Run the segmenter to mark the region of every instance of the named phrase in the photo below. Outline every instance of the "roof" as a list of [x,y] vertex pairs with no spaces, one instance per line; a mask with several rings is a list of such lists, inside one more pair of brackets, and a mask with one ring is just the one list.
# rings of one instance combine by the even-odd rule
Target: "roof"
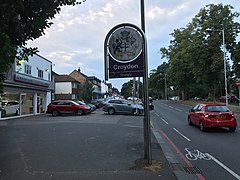
[[56,75],[58,76],[54,76],[54,81],[57,82],[77,82],[75,79],[68,75]]
[[85,77],[86,78],[88,78],[88,76],[77,70],[75,70],[71,72],[70,75],[74,73],[78,73]]

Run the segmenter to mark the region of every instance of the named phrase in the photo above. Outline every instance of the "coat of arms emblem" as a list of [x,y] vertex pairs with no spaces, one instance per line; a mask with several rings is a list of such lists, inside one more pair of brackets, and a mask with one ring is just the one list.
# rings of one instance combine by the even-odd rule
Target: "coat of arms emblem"
[[111,56],[116,60],[122,62],[129,62],[135,60],[139,55],[141,53],[143,44],[141,35],[135,30],[129,27],[121,28],[116,30],[112,35],[109,40],[109,46],[108,48]]

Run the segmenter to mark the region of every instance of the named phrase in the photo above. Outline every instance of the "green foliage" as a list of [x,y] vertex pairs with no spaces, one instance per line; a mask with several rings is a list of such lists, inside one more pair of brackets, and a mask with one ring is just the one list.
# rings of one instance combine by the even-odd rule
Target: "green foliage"
[[81,85],[81,88],[79,88],[80,90],[79,94],[82,100],[85,100],[83,101],[88,103],[91,102],[92,98],[92,93],[94,89],[92,84],[90,82],[86,81],[85,83]]
[[[231,66],[230,60],[226,58],[227,64],[227,78],[230,79],[239,75],[240,50],[239,43],[236,42],[236,38],[240,31],[240,24],[234,21],[239,15],[239,13],[233,11],[233,7],[229,5],[217,4],[219,5],[210,4],[200,10],[200,11],[185,28],[177,29],[171,34],[173,37],[168,48],[161,48],[162,58],[167,58],[169,65],[166,69],[168,78],[168,84],[170,83],[178,93],[184,94],[183,99],[195,96],[206,98],[208,97],[213,99],[224,92],[224,88],[223,47],[223,30],[224,30],[226,49],[228,53],[231,53],[233,64],[233,68]],[[159,81],[157,86],[154,82],[156,82],[155,77],[159,74],[156,70],[150,77],[150,83],[152,91],[159,89],[163,90],[163,84]],[[208,29],[212,29],[211,33]],[[235,81],[228,81],[234,83],[234,82]],[[234,72],[230,72],[233,69]],[[231,88],[232,84],[229,85]]]
[[28,56],[33,54],[37,52],[37,48],[25,48],[26,42],[29,40],[33,40],[43,35],[45,29],[50,27],[52,23],[51,21],[57,13],[59,13],[61,9],[61,6],[68,5],[74,5],[81,4],[81,2],[76,2],[76,0],[50,0],[32,1],[28,0],[24,1],[14,0],[1,0],[0,7],[1,8],[0,15],[0,70],[1,68],[0,77],[0,93],[2,90],[2,83],[4,79],[4,73],[8,71],[11,65],[14,61],[15,57],[20,60],[23,59],[28,61]]
[[163,64],[157,67],[157,69],[152,70],[150,74],[149,81],[149,96],[153,97],[155,99],[160,99],[166,97],[165,93],[165,80],[167,81],[168,78],[168,83],[166,83],[166,87],[167,85],[169,88],[170,82],[170,77],[168,73],[169,71],[169,63],[164,62]]
[[[129,82],[123,84],[121,90],[121,95],[125,97],[125,98],[130,97],[134,96],[133,95],[133,80],[132,80],[128,81]],[[142,98],[143,96],[143,92],[142,90],[143,86],[141,82],[140,81],[139,88],[139,98]],[[137,83],[135,83],[135,89],[137,89]]]

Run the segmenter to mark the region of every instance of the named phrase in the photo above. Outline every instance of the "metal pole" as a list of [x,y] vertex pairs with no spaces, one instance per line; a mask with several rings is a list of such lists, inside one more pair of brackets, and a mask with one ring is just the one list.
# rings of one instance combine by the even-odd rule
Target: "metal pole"
[[225,53],[226,49],[225,44],[225,38],[224,29],[222,29],[222,33],[223,43],[223,49],[224,57],[223,55],[224,59],[224,74],[225,88],[225,96],[226,106],[228,106],[228,98],[227,83],[226,68],[226,62]]
[[133,90],[133,94],[132,92],[133,100],[133,102],[136,96],[136,78],[134,76],[133,81],[133,88],[132,86]]
[[166,101],[168,97],[167,94],[167,86],[166,77],[166,73],[165,75],[165,99]]
[[[144,61],[144,66],[145,64],[144,70],[145,68],[143,80],[144,87],[143,85],[144,91],[144,151],[144,158],[147,159],[148,164],[152,164],[152,160],[151,137],[150,118],[149,109],[149,99],[148,80],[148,67],[147,50],[147,46],[145,42]],[[141,0],[141,27],[144,33],[145,33],[145,23],[144,4],[144,0]]]

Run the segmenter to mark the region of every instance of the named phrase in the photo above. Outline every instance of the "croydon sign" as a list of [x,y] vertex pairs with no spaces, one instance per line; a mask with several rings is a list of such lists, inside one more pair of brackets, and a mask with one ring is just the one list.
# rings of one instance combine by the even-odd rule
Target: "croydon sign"
[[137,26],[130,24],[125,23],[116,26],[110,30],[106,37],[104,46],[105,62],[105,79],[108,80],[108,78],[117,78],[138,77],[143,77],[144,73],[144,61],[145,43],[145,39],[144,34]]

